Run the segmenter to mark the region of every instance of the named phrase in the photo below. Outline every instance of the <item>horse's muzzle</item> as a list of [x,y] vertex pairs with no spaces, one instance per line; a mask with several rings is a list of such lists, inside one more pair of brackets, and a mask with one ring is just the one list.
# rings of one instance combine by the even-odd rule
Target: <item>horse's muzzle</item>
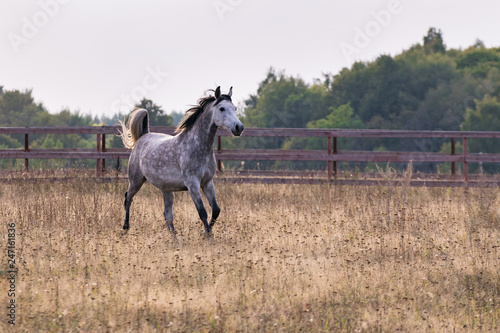
[[240,136],[244,129],[244,125],[242,124],[238,124],[232,129],[231,130],[232,134],[235,136]]

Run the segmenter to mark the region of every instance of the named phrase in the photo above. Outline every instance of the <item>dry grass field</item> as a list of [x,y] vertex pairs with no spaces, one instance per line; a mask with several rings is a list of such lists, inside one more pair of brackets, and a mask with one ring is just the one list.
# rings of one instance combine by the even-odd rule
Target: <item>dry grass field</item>
[[[16,223],[16,262],[19,272],[16,282],[16,330],[27,332],[191,332],[284,331],[423,332],[498,331],[500,324],[500,211],[498,189],[469,189],[308,185],[239,185],[218,183],[216,187],[222,212],[211,241],[200,236],[202,226],[188,193],[177,194],[174,209],[178,240],[176,244],[164,227],[162,199],[160,191],[147,184],[135,198],[131,212],[131,231],[122,235],[124,183],[106,184],[83,180],[68,183],[16,182],[0,186],[0,212],[2,249],[7,249],[7,223]],[[7,321],[7,251],[3,250],[0,266],[2,311],[0,332],[12,330]]]

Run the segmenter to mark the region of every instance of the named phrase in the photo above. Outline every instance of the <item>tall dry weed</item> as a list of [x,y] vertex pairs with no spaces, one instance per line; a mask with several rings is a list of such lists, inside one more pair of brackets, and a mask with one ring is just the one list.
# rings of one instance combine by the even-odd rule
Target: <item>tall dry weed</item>
[[[17,255],[20,270],[16,298],[19,305],[16,328],[22,331],[78,332],[173,331],[460,331],[498,330],[500,313],[498,251],[500,236],[498,224],[489,218],[481,222],[475,217],[484,208],[498,212],[498,188],[461,190],[409,187],[410,166],[404,175],[403,186],[253,185],[216,184],[222,213],[211,242],[199,236],[202,226],[188,193],[178,193],[174,207],[178,242],[174,242],[164,225],[161,193],[147,184],[136,197],[131,209],[131,230],[124,236],[120,230],[123,220],[123,194],[127,185],[122,183],[103,184],[90,181],[76,181],[71,183],[23,182],[3,185],[1,189],[0,221],[15,221],[17,226]],[[6,320],[1,320],[0,332],[9,329]],[[6,279],[0,279],[0,290],[6,291]],[[392,172],[386,178],[395,182]]]

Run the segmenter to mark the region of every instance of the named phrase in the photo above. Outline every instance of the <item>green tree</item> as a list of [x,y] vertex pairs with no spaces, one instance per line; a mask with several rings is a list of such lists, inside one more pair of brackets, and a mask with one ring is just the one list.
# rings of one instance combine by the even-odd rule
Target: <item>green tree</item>
[[170,115],[172,118],[172,122],[175,127],[184,117],[186,113],[175,111],[173,113],[172,111]]
[[436,28],[432,27],[428,30],[428,32],[426,36],[424,36],[424,48],[428,51],[436,53],[443,53],[446,51],[446,47],[444,43],[441,30],[437,30]]
[[326,118],[324,118],[314,121],[312,121],[307,124],[307,128],[329,128],[333,129],[337,128],[352,129],[360,129],[365,127],[362,121],[359,116],[354,114],[354,111],[350,104],[345,104],[335,108],[330,108],[330,114],[328,114]]
[[[497,97],[486,96],[485,98],[480,101],[476,101],[476,109],[467,109],[465,117],[465,120],[462,125],[462,130],[467,131],[500,131],[500,103]],[[488,142],[490,140],[478,140],[476,145],[470,145],[471,149],[471,152],[500,153],[500,145],[494,141]]]
[[[245,121],[247,126],[258,127],[304,127],[306,123],[301,123],[302,118],[297,112],[297,108],[303,93],[307,90],[307,86],[303,80],[299,78],[289,77],[282,73],[277,73],[272,67],[267,74],[266,78],[261,82],[255,99],[255,104],[250,103],[245,110]],[[304,109],[300,111],[306,112]]]
[[[364,124],[359,116],[354,114],[354,111],[350,104],[345,104],[335,108],[330,108],[331,113],[325,118],[309,122],[307,128],[344,129],[361,129],[365,128]],[[306,149],[318,149],[325,150],[327,146],[326,140],[319,138],[309,138],[306,145]],[[354,145],[355,141],[350,138],[339,138],[338,143],[343,149],[355,149]]]
[[459,55],[457,61],[457,68],[463,71],[464,74],[470,75],[474,78],[482,79],[487,78],[490,73],[492,69],[499,70],[500,68],[500,53],[498,49],[487,49],[483,47],[479,48],[475,46],[472,46]]
[[[307,128],[330,129],[362,129],[365,127],[359,116],[355,115],[352,107],[348,104],[344,104],[337,108],[330,108],[329,111],[332,111],[326,117],[315,121],[311,121],[307,124]],[[327,150],[327,141],[323,138],[290,138],[284,143],[283,148],[288,149]],[[338,142],[338,146],[345,150],[355,149],[358,146],[357,139],[349,138],[339,138]],[[310,162],[303,162],[301,163],[294,163],[294,167],[305,168],[317,168],[326,163]],[[286,162],[276,163],[276,166],[280,166],[292,167],[292,163]]]
[[[35,103],[31,90],[22,91],[16,90],[10,91],[2,89],[0,96],[0,126],[11,127],[43,126],[51,116],[40,103]],[[13,140],[19,143],[24,143],[24,135],[20,134],[8,135]],[[10,140],[3,140],[4,144],[11,144],[14,142],[7,142]],[[37,138],[30,136],[30,142]],[[9,148],[16,148],[13,146],[9,146]]]
[[[500,131],[500,103],[498,99],[499,98],[487,96],[482,100],[476,102],[476,109],[467,109],[464,123],[462,125],[462,130],[467,131]],[[469,152],[474,153],[500,153],[500,146],[498,143],[497,139],[469,139]],[[485,171],[492,172],[499,172],[500,168],[496,165],[492,165],[488,164],[483,166]],[[474,165],[470,171],[475,171]]]
[[2,134],[0,134],[0,147],[5,148],[20,148],[25,146],[23,145],[17,140],[8,135]]
[[[322,84],[314,85],[308,85],[301,78],[286,75],[283,71],[279,72],[272,68],[267,71],[265,79],[260,83],[256,95],[251,95],[246,102],[246,106],[242,120],[246,127],[272,127],[295,128],[304,128],[310,120],[314,120],[326,116],[328,109],[325,98],[328,92],[326,86]],[[243,140],[223,141],[224,147],[240,148],[269,149],[281,148],[286,138],[246,138]],[[270,167],[273,162],[260,162],[260,167]],[[246,166],[252,168],[257,164],[253,162],[248,162]]]
[[53,119],[52,121],[55,126],[91,126],[100,123],[100,121],[96,121],[89,115],[82,115],[79,111],[73,112],[67,109],[63,109],[58,113],[51,115]]
[[12,91],[3,91],[0,95],[0,124],[3,126],[15,127],[33,126],[41,125],[41,119],[46,119],[45,116],[50,116],[47,110],[39,103],[35,103],[30,89],[23,92],[16,90]]
[[[486,96],[485,98],[480,101],[476,101],[476,109],[467,109],[464,122],[462,125],[462,130],[467,131],[500,131],[500,103],[497,97]],[[500,145],[497,145],[493,148],[484,149],[483,152],[500,152]]]
[[[94,125],[92,117],[82,115],[78,112],[71,112],[68,110],[63,110],[55,114],[50,114],[41,103],[35,103],[31,90],[21,91],[18,90],[8,91],[1,89],[0,94],[0,126],[14,127],[47,126],[85,126]],[[71,134],[63,135],[53,135],[55,134],[43,135],[35,134],[29,136],[29,144],[31,148],[95,148],[95,136]],[[24,146],[24,135],[4,135],[0,136],[0,146],[7,148],[18,148]],[[63,160],[35,160],[29,164],[33,167],[57,167],[68,166],[67,161]],[[13,166],[9,161],[7,164],[1,163],[2,167]]]
[[134,106],[138,108],[143,108],[147,110],[149,115],[149,122],[150,126],[173,126],[173,120],[171,116],[165,113],[161,106],[154,104],[153,101],[145,98],[143,98],[139,103]]

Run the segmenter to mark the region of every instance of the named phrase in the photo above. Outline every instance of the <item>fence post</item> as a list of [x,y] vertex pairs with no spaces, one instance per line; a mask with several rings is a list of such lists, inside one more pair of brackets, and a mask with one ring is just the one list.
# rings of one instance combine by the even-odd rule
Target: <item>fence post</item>
[[327,150],[328,158],[327,167],[328,181],[330,182],[332,179],[332,163],[331,159],[332,149],[331,145],[332,145],[331,138],[330,134],[328,134],[327,139]]
[[[337,147],[337,137],[334,137],[333,140],[333,153],[335,156],[338,152]],[[334,161],[333,164],[334,177],[336,178],[337,176],[337,161]]]
[[[96,163],[96,177],[99,178],[101,177],[101,159],[97,158]],[[96,147],[97,153],[100,153],[101,149],[101,134],[97,134],[96,137]]]
[[[455,155],[455,139],[453,138],[451,138],[451,154],[452,156]],[[451,173],[452,179],[455,179],[455,162],[451,162]]]
[[[217,140],[217,150],[218,154],[220,154],[222,150],[221,141],[221,137],[222,136],[218,135]],[[220,159],[218,157],[217,162],[217,170],[220,172],[222,172],[222,163]]]
[[[106,139],[105,141],[106,136],[104,132],[102,135],[102,140],[101,151],[104,152],[106,151]],[[103,157],[102,162],[102,174],[106,173],[105,172],[105,160]]]
[[[27,133],[25,133],[25,147],[24,151],[27,152],[29,152],[29,134]],[[26,171],[30,170],[29,169],[29,160],[27,157],[24,162],[25,170]]]
[[468,181],[468,167],[467,156],[468,144],[467,139],[465,136],[463,139],[463,169],[464,179],[467,183]]

